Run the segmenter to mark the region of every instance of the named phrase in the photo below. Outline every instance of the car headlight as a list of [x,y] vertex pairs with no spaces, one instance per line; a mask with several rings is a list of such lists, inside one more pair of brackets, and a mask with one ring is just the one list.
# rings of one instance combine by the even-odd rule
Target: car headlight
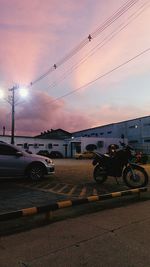
[[45,159],[46,163],[49,165],[53,163],[54,162],[50,159]]

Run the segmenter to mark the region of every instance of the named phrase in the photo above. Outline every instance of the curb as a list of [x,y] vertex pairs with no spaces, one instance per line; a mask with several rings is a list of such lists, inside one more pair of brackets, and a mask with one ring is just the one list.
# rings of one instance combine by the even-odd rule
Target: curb
[[121,197],[129,195],[137,194],[148,191],[148,188],[146,187],[142,187],[144,188],[140,188],[128,190],[117,192],[110,193],[101,195],[93,195],[86,198],[70,200],[60,201],[53,203],[49,205],[42,206],[36,207],[27,208],[20,210],[0,214],[0,221],[4,221],[8,220],[15,219],[22,217],[29,216],[37,214],[44,213],[48,214],[49,212],[68,207],[75,206],[92,202],[101,201],[113,198]]

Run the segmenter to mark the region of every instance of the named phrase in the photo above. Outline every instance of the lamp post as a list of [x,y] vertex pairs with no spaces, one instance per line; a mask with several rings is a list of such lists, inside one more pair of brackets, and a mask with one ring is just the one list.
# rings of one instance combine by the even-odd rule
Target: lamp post
[[13,94],[7,98],[9,99],[4,98],[4,96],[3,91],[0,91],[0,98],[2,98],[11,105],[11,112],[12,110],[11,119],[11,144],[14,144],[15,128],[15,105],[18,104],[18,100],[17,102],[15,98],[15,93],[18,88],[22,97],[26,97],[28,93],[26,89],[27,88],[19,88],[18,84],[16,87],[16,85],[9,89],[9,91]]
[[15,124],[15,90],[19,88],[16,86],[14,86],[10,89],[8,90],[12,92],[11,101],[10,103],[12,107],[12,116],[11,131],[11,144],[14,144],[14,138]]

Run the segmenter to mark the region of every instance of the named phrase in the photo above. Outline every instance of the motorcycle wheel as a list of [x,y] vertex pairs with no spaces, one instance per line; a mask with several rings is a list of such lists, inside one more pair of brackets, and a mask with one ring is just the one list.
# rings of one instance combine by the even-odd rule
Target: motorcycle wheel
[[[148,176],[146,172],[142,167],[138,166],[136,166],[132,167],[134,166],[130,167],[127,167],[124,172],[123,178],[126,185],[131,188],[138,188],[146,186],[148,183]],[[131,173],[131,168],[132,168],[132,172]],[[132,173],[133,171],[134,175]]]
[[107,175],[104,169],[98,165],[94,168],[94,173],[93,174],[95,181],[99,184],[100,184],[104,183],[107,178]]

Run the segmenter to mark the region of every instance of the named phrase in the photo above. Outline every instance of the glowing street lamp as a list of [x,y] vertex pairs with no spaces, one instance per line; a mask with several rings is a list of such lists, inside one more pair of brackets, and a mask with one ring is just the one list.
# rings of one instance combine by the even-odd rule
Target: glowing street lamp
[[15,98],[15,91],[19,89],[19,92],[22,97],[26,97],[28,93],[26,89],[27,88],[19,88],[18,86],[14,86],[10,89],[8,90],[12,92],[11,100],[12,112],[12,120],[11,135],[11,144],[14,144],[14,139],[15,123],[15,103],[16,105]]
[[29,95],[28,94],[27,88],[23,87],[22,87],[20,88],[19,89],[19,93],[21,97],[25,98]]
[[4,97],[4,93],[1,89],[0,91],[0,99],[3,99]]
[[14,140],[15,124],[15,104],[17,104],[15,97],[15,94],[16,90],[19,90],[20,96],[25,97],[28,95],[27,89],[25,88],[19,88],[18,86],[14,86],[10,89],[8,90],[13,94],[7,98],[9,99],[5,99],[4,96],[4,94],[2,90],[0,90],[0,99],[4,99],[11,105],[12,109],[12,116],[11,131],[11,144],[14,144]]

